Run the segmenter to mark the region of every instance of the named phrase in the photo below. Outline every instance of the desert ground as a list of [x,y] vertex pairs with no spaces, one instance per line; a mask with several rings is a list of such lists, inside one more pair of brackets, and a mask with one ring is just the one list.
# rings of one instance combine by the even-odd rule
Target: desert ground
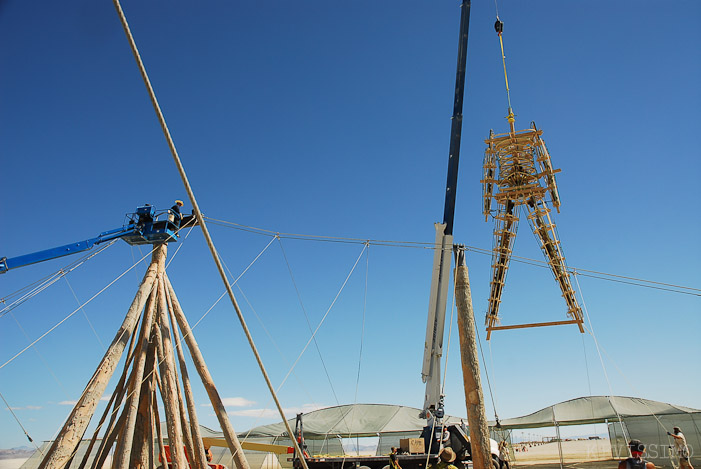
[[[601,461],[612,460],[610,443],[608,439],[603,439],[599,440],[588,440],[566,441],[562,441],[562,452],[565,463],[577,463],[587,461]],[[555,463],[560,463],[558,444],[556,442],[552,442],[529,447],[527,447],[525,452],[521,451],[515,453],[515,465],[529,465]],[[525,445],[515,444],[514,448],[521,448]]]
[[17,459],[0,459],[0,469],[18,469],[26,460],[26,458],[21,458]]

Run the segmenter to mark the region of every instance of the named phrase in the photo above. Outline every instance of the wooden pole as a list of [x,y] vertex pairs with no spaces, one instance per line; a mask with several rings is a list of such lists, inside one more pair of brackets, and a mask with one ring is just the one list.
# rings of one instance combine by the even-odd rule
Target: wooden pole
[[179,334],[175,326],[177,323],[173,309],[172,299],[168,290],[166,288],[166,297],[170,314],[171,323],[173,324],[173,329],[184,392],[189,417],[190,431],[194,445],[193,450],[194,454],[190,461],[194,463],[196,469],[208,469],[206,457],[204,450],[194,398],[192,393],[192,389],[186,365],[183,349],[183,344],[181,343]]
[[[151,328],[153,321],[156,302],[156,291],[152,291],[147,302],[142,323],[137,351],[132,372],[133,378],[130,382],[129,392],[125,406],[125,411],[127,415],[125,423],[125,430],[121,436],[112,466],[118,469],[128,469],[140,399],[145,366],[150,347]],[[164,258],[167,254],[167,244],[157,247],[162,251]],[[164,265],[159,264],[159,275],[162,271]]]
[[148,404],[150,409],[148,413],[149,419],[148,436],[149,434],[148,443],[148,465],[149,469],[153,469],[156,467],[155,458],[155,451],[154,436],[156,435],[156,431],[154,427],[154,422],[158,422],[158,416],[154,415],[153,398],[154,398],[153,389],[155,381],[155,378],[152,374],[149,379]]
[[[150,400],[150,393],[153,382],[153,375],[149,374],[146,378],[142,378],[139,396],[139,401],[134,428],[129,461],[129,468],[146,468],[149,464],[149,459],[152,459],[153,455],[152,447],[153,437],[151,430],[151,415],[152,408]],[[155,342],[149,341],[146,346],[148,350],[142,373],[146,370],[152,370],[155,363]],[[148,329],[147,342],[151,335],[151,328]]]
[[476,329],[469,280],[468,269],[465,262],[464,247],[458,247],[457,253],[455,276],[455,295],[458,314],[458,325],[464,386],[468,419],[473,467],[477,469],[487,469],[492,467],[489,433],[481,384],[477,347]]
[[[232,427],[220,396],[213,381],[191,329],[183,312],[171,283],[166,275],[164,277],[171,299],[175,316],[183,335],[198,373],[207,392],[214,410],[223,432],[237,469],[250,469],[237,436]],[[290,434],[294,442],[294,436]]]
[[126,418],[126,416],[123,412],[120,416],[111,432],[107,435],[103,436],[103,440],[104,446],[101,444],[101,451],[99,451],[91,466],[91,469],[102,469],[109,454],[109,448],[111,448],[122,429]]
[[[136,61],[153,106],[163,131],[175,163],[193,208],[193,212],[202,230],[204,237],[231,302],[267,385],[280,416],[296,451],[300,456],[300,461],[303,469],[308,469],[304,454],[293,434],[271,381],[264,366],[261,358],[226,275],[224,267],[219,257],[190,183],[181,161],[152,86],[119,0],[112,0]],[[225,424],[221,422],[226,438],[235,457],[238,469],[248,469],[248,465],[238,443],[235,452],[234,443],[237,439],[227,436],[229,429],[224,429]],[[217,407],[213,402],[215,413],[219,414]],[[227,427],[231,427],[227,417]]]
[[158,409],[157,394],[157,388],[160,388],[159,382],[160,382],[156,365],[158,362],[158,353],[156,349],[156,358],[153,371],[152,371],[154,379],[154,386],[152,392],[152,397],[153,413],[155,417],[156,434],[159,446],[160,459],[164,466],[168,463],[167,462],[165,447],[163,439],[160,418],[160,414]]
[[156,248],[152,255],[152,260],[125,318],[120,328],[105,354],[100,364],[45,457],[39,465],[39,469],[61,467],[65,465],[79,443],[114,371],[130,338],[148,296],[153,286],[159,263],[163,263],[165,258],[161,249]]
[[[173,367],[175,388],[174,391],[178,407],[181,423],[180,421],[183,438],[185,451],[188,462],[194,461],[193,444],[192,435],[187,424],[186,413],[185,407],[181,390],[180,382],[173,357]],[[177,329],[175,324],[173,321],[173,325],[170,330],[177,340],[178,336]],[[170,321],[170,316],[166,311],[167,320]],[[196,469],[198,465],[195,464]]]
[[158,338],[158,354],[160,358],[161,389],[166,419],[171,458],[175,469],[186,469],[187,463],[183,449],[184,442],[182,434],[181,419],[179,413],[179,407],[176,400],[178,398],[174,372],[173,353],[171,338],[166,311],[165,297],[160,277],[158,284],[158,326],[155,331]]
[[133,351],[136,335],[132,334],[123,370],[119,380],[110,398],[100,419],[86,451],[78,469],[84,469],[97,439],[99,432],[102,428],[105,420],[110,413],[110,410],[115,402],[121,402],[116,398],[119,396],[121,397],[129,368],[134,357]]

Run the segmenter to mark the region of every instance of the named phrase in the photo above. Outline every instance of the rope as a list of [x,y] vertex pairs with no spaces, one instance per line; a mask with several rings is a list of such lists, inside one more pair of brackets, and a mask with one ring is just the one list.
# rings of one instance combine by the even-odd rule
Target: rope
[[90,303],[98,296],[110,287],[120,279],[127,273],[133,269],[147,257],[150,253],[147,254],[147,255],[141,258],[138,262],[127,269],[89,299],[47,331],[30,344],[0,366],[0,370],[16,359],[58,327],[78,312],[84,306]]
[[[624,373],[620,369],[612,358],[608,355],[603,347],[599,343],[594,334],[592,323],[590,318],[579,282],[576,273],[574,276],[580,296],[582,300],[582,306],[586,314],[589,325],[588,331],[594,340],[602,365],[609,388],[610,395],[613,395],[610,382],[601,356],[601,350],[603,350],[607,357],[621,375],[631,387],[636,394],[640,394]],[[611,404],[618,418],[624,438],[628,441],[630,440],[630,434],[626,435],[626,428],[623,423],[622,418],[613,404]],[[656,420],[661,427],[667,432],[670,432],[644,400],[641,400],[650,413]],[[669,458],[674,469],[677,467],[672,457],[670,451]],[[669,436],[668,437],[668,443],[670,443]]]
[[9,404],[1,392],[0,396],[8,409],[20,427],[30,443],[32,443],[35,448],[44,456],[44,454],[31,437],[15,413],[13,408]]
[[[304,347],[290,368],[285,376],[276,389],[277,393],[281,390],[287,380],[294,370],[299,361],[315,337],[318,331],[338,299],[357,266],[367,247],[364,247],[341,286],[334,299]],[[250,432],[255,426],[255,422],[259,421],[262,417],[264,412],[268,408],[270,401],[268,401],[261,413],[256,419],[253,425],[244,438],[244,442],[249,437]],[[345,417],[341,417],[348,429],[349,429],[347,422],[345,421]],[[293,435],[293,433],[289,433],[289,435]],[[274,237],[271,242],[275,240]],[[295,442],[297,440],[293,438]]]
[[89,254],[60,269],[54,273],[16,291],[1,299],[0,302],[6,304],[6,300],[20,294],[28,289],[29,291],[23,294],[22,296],[0,310],[0,318],[21,304],[37,295],[52,285],[62,277],[73,271],[88,261],[104,251],[115,243],[117,239],[111,241],[106,245],[102,247],[97,251]]
[[[49,365],[37,347],[33,347],[35,351],[46,368],[50,374],[56,382],[66,398],[67,399],[71,399],[62,383],[58,378]],[[31,340],[28,335],[26,331],[19,322],[14,314],[15,313],[10,312],[10,314],[26,339],[29,341]]]
[[[366,262],[365,279],[364,290],[363,305],[361,325],[361,331],[357,373],[355,386],[354,401],[354,405],[352,409],[350,422],[353,422],[356,408],[358,391],[360,379],[363,347],[365,325],[367,298],[369,263],[369,248],[366,244]],[[357,445],[357,450],[359,455],[359,445]],[[350,430],[349,432],[349,438],[350,436]]]
[[[599,344],[593,330],[593,327],[583,295],[583,293],[576,274],[575,272],[574,276],[582,303],[582,307],[587,317],[587,320],[589,324],[589,330],[595,344],[609,390],[609,402],[611,405],[618,418],[620,426],[626,442],[630,440],[629,435],[626,435],[626,429],[623,423],[622,419],[615,406],[611,403],[610,399],[613,394],[612,388],[604,362],[601,353]],[[630,456],[630,449],[629,454]]]
[[[442,248],[434,243],[396,240],[378,240],[374,239],[302,234],[287,233],[276,231],[205,217],[209,221],[216,225],[224,226],[229,228],[267,236],[277,236],[281,238],[322,242],[329,242],[353,244],[365,244],[377,246],[388,246],[393,247],[427,249],[433,250]],[[583,276],[648,288],[701,297],[701,288],[691,287],[655,281],[569,266],[568,271],[572,274],[576,273]],[[510,260],[542,268],[551,269],[546,261],[520,256],[512,255]],[[472,246],[465,246],[466,251],[491,256],[493,250]]]
[[354,264],[335,297],[310,338],[307,342],[283,380],[282,381],[278,389],[282,387],[308,347],[314,338],[330,312],[346,285],[352,275],[366,248],[364,247]]
[[[276,236],[279,245],[289,273],[299,302],[307,325],[310,333],[313,332],[310,320],[303,302],[288,259],[280,238]],[[316,338],[314,338],[314,344],[321,362],[325,374],[329,383],[332,393],[337,404],[339,404],[339,401],[331,379]]]
[[[485,375],[487,379],[488,387],[495,417],[496,423],[499,427],[500,423],[496,407],[496,403],[492,389],[491,383],[488,370],[486,366],[486,360],[483,351],[482,342],[478,327],[475,328],[477,335],[480,352],[482,359],[482,361],[485,365],[484,369],[485,371]],[[490,353],[491,351],[491,343],[490,345]]]
[[79,308],[83,314],[85,318],[97,340],[103,350],[107,350],[105,346],[87,315],[78,298],[74,290],[67,279],[64,275],[64,279],[77,303]]

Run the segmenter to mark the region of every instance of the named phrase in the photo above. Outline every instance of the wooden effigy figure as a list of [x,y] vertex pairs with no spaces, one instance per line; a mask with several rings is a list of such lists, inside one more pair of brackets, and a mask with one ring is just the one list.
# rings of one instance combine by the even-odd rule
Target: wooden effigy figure
[[[515,132],[513,114],[509,114],[511,132],[504,134],[495,134],[491,130],[489,139],[485,140],[487,146],[484,159],[483,200],[483,212],[487,222],[492,212],[492,201],[496,202],[496,207],[490,293],[486,322],[488,341],[493,330],[564,324],[577,324],[582,333],[582,312],[571,284],[569,274],[546,199],[548,194],[552,204],[559,212],[560,202],[554,174],[561,170],[554,170],[545,143],[541,138],[542,132],[532,123],[529,129]],[[499,307],[518,226],[520,206],[526,206],[529,223],[538,240],[567,304],[569,321],[526,324],[515,326],[499,326]]]

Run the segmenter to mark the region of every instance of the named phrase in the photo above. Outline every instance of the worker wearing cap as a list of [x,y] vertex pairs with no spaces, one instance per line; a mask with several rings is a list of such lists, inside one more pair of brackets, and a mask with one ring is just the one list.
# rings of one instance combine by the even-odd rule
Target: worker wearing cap
[[456,453],[449,447],[445,447],[438,454],[439,458],[439,462],[436,464],[431,464],[428,469],[458,469],[453,463],[456,458]]
[[679,459],[679,464],[681,468],[686,468],[693,469],[689,459],[689,452],[686,440],[684,435],[681,431],[679,427],[673,427],[673,433],[667,432],[667,435],[671,436],[674,440],[675,448],[676,453]]
[[176,200],[174,205],[172,206],[170,210],[173,217],[172,222],[177,226],[175,227],[179,227],[182,219],[182,216],[179,208],[183,206],[183,201],[181,200]]
[[642,459],[642,456],[645,451],[645,445],[639,440],[633,439],[629,441],[629,446],[631,457],[620,462],[618,466],[619,469],[655,469],[655,465]]

